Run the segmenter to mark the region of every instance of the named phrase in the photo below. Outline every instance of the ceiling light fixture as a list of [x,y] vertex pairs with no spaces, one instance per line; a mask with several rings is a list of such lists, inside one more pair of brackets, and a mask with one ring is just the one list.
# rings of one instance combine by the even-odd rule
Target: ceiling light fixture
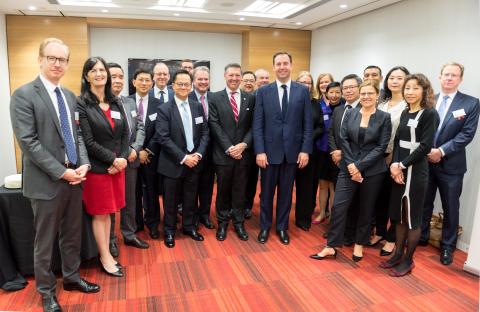
[[37,10],[38,9],[34,6],[30,6],[29,5],[28,10],[33,11]]
[[297,22],[294,24],[298,25],[302,25],[302,22]]
[[341,4],[339,7],[342,9],[346,9],[348,6],[345,4]]
[[177,17],[180,16],[180,15],[181,14],[177,13],[172,14]]
[[244,21],[245,19],[245,17],[240,17],[239,19],[240,21]]
[[99,7],[119,7],[110,0],[58,0],[59,5],[76,6]]
[[241,11],[233,14],[237,15],[241,15],[257,17],[277,18],[280,19],[290,15],[299,11],[307,6],[301,4],[295,3],[282,3],[278,1],[272,1],[256,0],[250,5]]
[[104,13],[108,13],[108,10],[106,9],[102,9],[101,12]]

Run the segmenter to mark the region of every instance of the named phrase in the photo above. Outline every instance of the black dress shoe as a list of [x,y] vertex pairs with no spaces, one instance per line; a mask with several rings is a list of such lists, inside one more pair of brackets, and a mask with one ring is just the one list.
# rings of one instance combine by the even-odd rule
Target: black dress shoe
[[380,256],[389,256],[391,255],[393,251],[387,251],[383,249],[381,249],[380,252]]
[[83,279],[81,279],[77,282],[73,283],[63,283],[63,289],[67,291],[72,291],[77,290],[83,293],[95,293],[100,291],[100,286],[96,284],[92,283],[89,282]]
[[261,230],[258,235],[258,242],[264,244],[267,242],[269,235],[269,230]]
[[249,238],[248,234],[245,229],[243,225],[240,225],[235,227],[235,231],[239,239],[243,241],[247,241]]
[[160,234],[159,230],[155,227],[151,227],[153,228],[150,228],[150,232],[149,234],[152,239],[158,239],[160,238]]
[[104,267],[105,266],[101,265],[102,271],[108,275],[112,276],[113,277],[123,277],[124,275],[120,268],[117,267],[117,271],[111,272],[107,271]]
[[308,226],[302,225],[296,222],[295,221],[295,225],[299,228],[304,231],[309,231],[310,227]]
[[288,232],[285,230],[279,230],[281,231],[277,231],[277,234],[281,243],[285,245],[288,245],[290,241],[289,238]]
[[56,296],[52,296],[50,297],[44,297],[42,300],[43,306],[43,310],[46,312],[60,312],[62,311],[61,307],[58,302]]
[[216,233],[216,239],[219,241],[224,241],[226,239],[227,235],[227,227],[225,226],[219,226]]
[[245,209],[244,214],[244,218],[247,219],[251,219],[253,215],[252,212],[252,210],[250,209]]
[[424,240],[420,239],[418,243],[419,246],[428,246],[429,244],[428,240]]
[[173,248],[175,245],[175,239],[173,234],[165,234],[164,243],[167,248]]
[[310,255],[310,258],[317,260],[322,260],[330,258],[334,258],[335,259],[337,255],[337,251],[334,247],[333,250],[334,248],[334,254],[322,256],[320,256],[317,254]]
[[111,242],[109,245],[109,249],[112,256],[114,257],[118,257],[119,255],[119,250],[117,244],[115,242]]
[[206,219],[201,219],[200,222],[202,224],[208,229],[214,229],[215,227],[211,220],[208,218]]
[[182,231],[183,234],[188,236],[194,240],[197,241],[203,241],[204,239],[204,238],[200,233],[195,230],[190,230],[192,231]]
[[450,265],[453,261],[453,252],[449,249],[442,249],[441,252],[440,258],[440,262],[444,265]]
[[134,247],[142,249],[146,249],[149,248],[149,244],[146,242],[137,237],[132,238],[134,239],[129,240],[125,239],[124,242],[125,245]]

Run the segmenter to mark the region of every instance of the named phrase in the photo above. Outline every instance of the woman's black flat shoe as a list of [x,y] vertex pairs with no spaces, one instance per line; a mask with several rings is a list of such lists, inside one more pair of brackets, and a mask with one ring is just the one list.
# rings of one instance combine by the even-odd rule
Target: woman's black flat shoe
[[328,258],[332,258],[335,259],[337,255],[337,251],[334,247],[333,250],[334,248],[334,254],[330,255],[320,256],[317,254],[310,255],[310,258],[317,260],[323,260]]

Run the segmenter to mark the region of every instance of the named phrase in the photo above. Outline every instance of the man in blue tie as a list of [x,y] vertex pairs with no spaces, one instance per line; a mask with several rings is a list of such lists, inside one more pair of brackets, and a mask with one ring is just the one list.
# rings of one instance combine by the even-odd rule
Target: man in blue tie
[[253,124],[254,149],[256,156],[256,163],[261,169],[261,196],[260,209],[261,215],[260,222],[261,230],[258,236],[259,243],[266,243],[272,223],[273,207],[273,199],[277,189],[276,230],[282,244],[289,244],[288,223],[292,200],[293,183],[297,167],[301,169],[308,164],[309,155],[312,151],[312,122],[310,95],[306,87],[291,80],[292,56],[286,52],[278,52],[273,57],[273,70],[276,76],[276,81],[259,89],[256,95],[256,101]]
[[437,103],[436,107],[440,118],[440,123],[434,138],[434,145],[428,157],[430,163],[429,182],[424,206],[421,239],[419,244],[424,246],[428,243],[430,219],[433,211],[437,188],[439,190],[444,214],[441,247],[440,262],[445,265],[453,263],[453,252],[456,246],[460,204],[459,200],[462,190],[464,174],[467,170],[466,155],[465,147],[471,142],[476,132],[480,109],[479,99],[459,92],[458,88],[463,78],[464,69],[463,65],[454,62],[443,65],[440,75],[441,92],[437,96]]
[[17,89],[11,97],[10,111],[13,130],[23,155],[23,193],[31,202],[34,218],[34,267],[36,287],[42,297],[44,311],[62,311],[56,297],[56,279],[51,267],[53,246],[58,237],[59,246],[62,262],[63,288],[68,291],[77,290],[86,293],[99,292],[99,286],[88,282],[79,276],[82,221],[82,191],[81,184],[90,166],[85,146],[77,125],[78,118],[75,114],[76,106],[76,97],[71,91],[61,86],[60,81],[68,68],[69,56],[69,48],[61,40],[54,38],[46,38],[40,46],[38,58],[40,73],[35,80]]

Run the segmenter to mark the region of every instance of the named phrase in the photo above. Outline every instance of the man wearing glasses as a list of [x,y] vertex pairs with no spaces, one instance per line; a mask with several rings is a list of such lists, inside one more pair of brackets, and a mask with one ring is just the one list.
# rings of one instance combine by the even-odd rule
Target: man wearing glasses
[[156,131],[154,140],[160,143],[161,147],[158,163],[158,171],[163,177],[164,227],[165,237],[164,242],[167,248],[173,248],[175,244],[176,224],[176,215],[179,202],[183,202],[183,212],[182,225],[183,233],[196,241],[204,241],[203,237],[196,229],[194,222],[194,212],[197,204],[196,197],[198,188],[199,174],[202,168],[202,158],[206,151],[209,139],[209,130],[202,105],[188,97],[192,86],[192,78],[188,71],[180,70],[174,75],[172,87],[174,91],[174,96],[170,101],[159,106],[157,113]]
[[35,80],[17,89],[11,97],[10,111],[13,130],[23,154],[23,195],[30,199],[34,216],[35,239],[34,244],[34,267],[36,286],[43,299],[43,310],[48,311],[62,311],[56,297],[56,279],[51,267],[53,247],[57,234],[62,262],[63,288],[68,291],[76,290],[86,293],[98,292],[100,287],[81,278],[79,274],[82,221],[82,189],[80,185],[89,169],[89,162],[82,136],[77,130],[75,111],[76,107],[76,96],[69,90],[59,85],[68,67],[69,49],[60,39],[49,38],[44,40],[40,46],[38,59],[40,74]]

